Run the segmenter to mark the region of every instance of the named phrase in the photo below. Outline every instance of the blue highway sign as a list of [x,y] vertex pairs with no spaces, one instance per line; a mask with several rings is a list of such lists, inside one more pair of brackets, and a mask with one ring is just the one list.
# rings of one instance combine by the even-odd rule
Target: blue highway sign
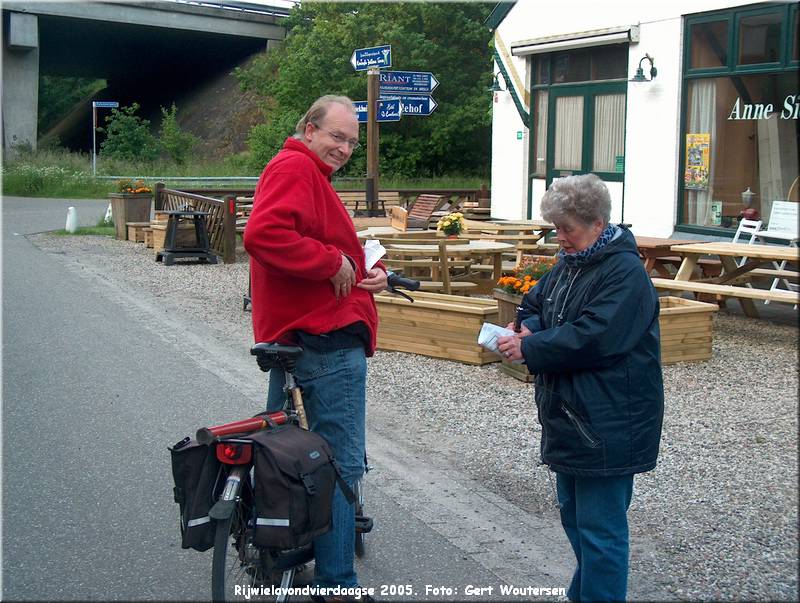
[[96,108],[115,108],[119,107],[119,103],[114,101],[94,101],[92,105]]
[[360,49],[356,49],[351,56],[350,62],[356,71],[361,71],[376,68],[391,67],[391,45]]
[[[403,111],[400,99],[385,99],[378,102],[377,122],[385,122],[398,121],[401,119]],[[368,108],[367,101],[353,101],[357,112],[359,123],[365,123],[368,121]]]
[[391,98],[398,98],[402,105],[402,110],[403,116],[429,116],[435,109],[438,105],[432,97],[428,96],[399,96]]
[[386,71],[379,74],[379,83],[380,95],[429,95],[438,86],[438,82],[431,72],[425,72]]

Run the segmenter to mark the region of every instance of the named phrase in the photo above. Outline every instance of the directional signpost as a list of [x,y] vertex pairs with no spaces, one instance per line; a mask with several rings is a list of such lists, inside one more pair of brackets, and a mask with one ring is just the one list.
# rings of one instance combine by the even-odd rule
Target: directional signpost
[[360,49],[356,49],[351,56],[350,61],[356,71],[361,71],[373,68],[378,68],[391,67],[391,45],[385,45],[376,47]]
[[378,122],[398,121],[404,116],[430,116],[438,105],[430,95],[439,83],[431,72],[380,71],[392,65],[391,46],[386,45],[377,47],[358,49],[353,51],[350,61],[356,71],[368,71],[368,88],[367,101],[355,102],[359,122],[367,122],[367,155],[366,198],[369,216],[377,215],[378,168]]
[[391,94],[400,95],[430,95],[438,85],[438,82],[431,72],[385,71],[380,73],[380,91],[381,95],[387,95]]
[[[395,98],[401,103],[403,117],[412,116],[429,116],[435,109],[438,105],[432,97],[428,96],[399,96]],[[390,99],[390,96],[383,97],[379,103]]]
[[[403,107],[401,99],[382,99],[378,101],[377,114],[377,122],[387,122],[398,121],[402,118]],[[368,123],[368,101],[353,101],[357,112],[359,123]]]
[[92,133],[93,143],[92,164],[93,176],[96,176],[96,141],[97,119],[97,108],[115,108],[119,107],[119,103],[115,101],[93,101],[92,106]]

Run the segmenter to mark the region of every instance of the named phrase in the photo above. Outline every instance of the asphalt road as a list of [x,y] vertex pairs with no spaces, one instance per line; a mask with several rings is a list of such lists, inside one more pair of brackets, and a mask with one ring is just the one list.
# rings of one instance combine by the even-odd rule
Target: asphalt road
[[[33,246],[24,235],[63,227],[68,205],[77,207],[80,224],[93,225],[106,209],[106,201],[92,201],[4,198],[2,202],[3,385],[2,412],[2,600],[200,600],[209,598],[211,554],[180,550],[177,507],[172,500],[172,483],[167,446],[194,431],[213,408],[222,421],[250,415],[258,408],[263,382],[246,351],[208,337],[201,326],[162,312],[156,301],[111,284],[99,274],[67,264]],[[368,506],[377,528],[368,538],[368,554],[357,566],[362,585],[375,587],[380,600],[509,600],[499,592],[502,585],[526,588],[566,586],[571,570],[567,546],[559,527],[525,513],[424,451],[383,432],[370,435],[370,458],[377,469],[368,481]]]

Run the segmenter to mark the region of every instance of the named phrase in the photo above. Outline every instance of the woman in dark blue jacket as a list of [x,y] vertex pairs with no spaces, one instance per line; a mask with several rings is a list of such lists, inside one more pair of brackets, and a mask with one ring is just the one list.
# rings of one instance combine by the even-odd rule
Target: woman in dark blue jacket
[[659,306],[656,292],[641,263],[633,235],[624,227],[609,224],[611,204],[607,188],[597,176],[590,174],[555,180],[540,203],[543,218],[555,224],[560,250],[557,265],[523,298],[522,331],[518,336],[499,339],[500,349],[509,359],[523,359],[536,378],[535,398],[542,430],[541,458],[557,475],[557,490],[562,524],[576,556],[577,566],[567,594],[571,601],[622,600],[626,599],[629,549],[627,510],[631,499],[634,474],[655,468],[663,418],[663,393],[658,322]]

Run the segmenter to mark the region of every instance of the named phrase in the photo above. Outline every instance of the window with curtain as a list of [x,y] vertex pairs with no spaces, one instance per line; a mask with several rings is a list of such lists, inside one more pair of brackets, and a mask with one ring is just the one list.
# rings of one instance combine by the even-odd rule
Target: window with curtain
[[595,96],[594,120],[593,172],[609,172],[622,171],[617,158],[624,157],[625,111],[626,98],[624,94],[604,94]]
[[582,166],[583,118],[583,108],[584,98],[580,96],[565,96],[556,99],[555,114],[556,124],[554,146],[554,168],[560,170],[581,170]]
[[[734,230],[743,217],[769,221],[773,201],[790,199],[792,187],[798,180],[798,133],[800,129],[800,70],[797,59],[798,23],[797,5],[774,3],[712,12],[687,18],[684,79],[685,91],[680,185],[683,195],[679,207],[679,226]],[[741,196],[747,189],[755,195],[752,201]]]

